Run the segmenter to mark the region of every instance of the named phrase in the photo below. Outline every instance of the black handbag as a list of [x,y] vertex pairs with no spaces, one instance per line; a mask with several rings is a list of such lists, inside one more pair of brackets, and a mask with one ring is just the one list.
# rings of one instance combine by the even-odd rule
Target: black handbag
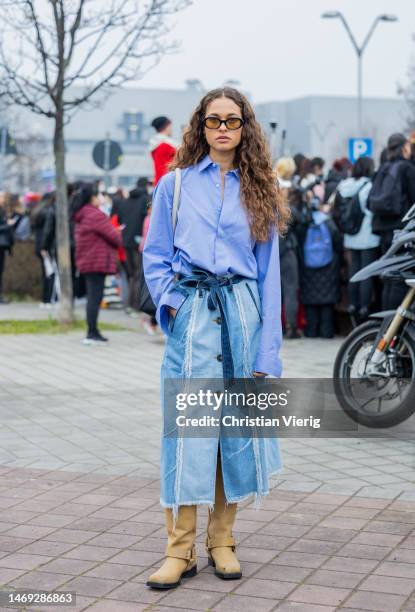
[[[150,294],[145,280],[144,271],[144,266],[142,266],[140,276],[139,299],[139,310],[151,316],[155,316],[156,308]],[[173,234],[176,228],[178,211],[180,206],[181,178],[182,180],[181,171],[178,167],[175,171],[175,178],[174,193],[172,209],[172,220]]]
[[144,268],[142,265],[141,269],[140,278],[139,292],[138,307],[140,311],[151,316],[155,316],[156,311],[156,307],[152,299],[145,280],[144,272]]

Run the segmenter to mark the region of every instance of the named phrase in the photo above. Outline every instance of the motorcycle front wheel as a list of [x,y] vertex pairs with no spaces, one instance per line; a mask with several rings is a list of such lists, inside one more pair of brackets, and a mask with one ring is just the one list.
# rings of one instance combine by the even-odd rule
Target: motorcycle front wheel
[[335,361],[333,373],[335,394],[343,410],[357,423],[370,428],[386,428],[398,425],[410,417],[415,411],[415,342],[406,331],[401,332],[393,345],[386,350],[386,358],[377,374],[367,369],[370,358],[382,321],[378,320],[370,320],[357,327],[346,339],[340,348]]

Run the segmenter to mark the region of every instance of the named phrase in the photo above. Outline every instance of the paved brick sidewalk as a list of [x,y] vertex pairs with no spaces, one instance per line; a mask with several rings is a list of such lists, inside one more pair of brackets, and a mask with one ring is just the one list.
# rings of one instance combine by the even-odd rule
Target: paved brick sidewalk
[[[281,439],[284,470],[272,480],[273,490],[257,512],[248,502],[241,507],[237,521],[238,553],[243,564],[244,580],[229,583],[218,580],[207,565],[203,546],[206,512],[200,511],[199,574],[174,592],[160,593],[145,588],[145,578],[162,559],[165,545],[164,517],[158,503],[159,413],[159,366],[163,348],[163,340],[132,331],[112,333],[109,347],[82,347],[82,333],[59,336],[1,336],[0,389],[0,584],[7,588],[67,589],[77,591],[77,606],[59,609],[108,611],[221,610],[321,612],[362,610],[415,612],[415,436],[403,439],[393,435],[372,439]],[[282,353],[286,377],[329,377],[340,340],[329,341],[302,340],[284,343]],[[34,309],[22,305],[17,316],[34,319]],[[415,430],[414,418],[405,423],[408,433]],[[107,313],[115,321],[124,314]],[[55,610],[46,606],[35,610]]]
[[[236,532],[244,576],[241,581],[224,582],[216,578],[207,563],[203,545],[206,511],[200,511],[198,544],[199,574],[174,592],[151,591],[145,585],[146,576],[161,562],[165,545],[164,518],[158,503],[158,481],[128,477],[4,467],[0,470],[0,577],[7,587],[72,590],[77,592],[77,606],[63,609],[107,611],[221,610],[321,612],[363,610],[415,612],[415,503],[389,499],[288,491],[276,487],[258,510],[245,503],[238,513]],[[27,609],[55,611],[54,607]]]

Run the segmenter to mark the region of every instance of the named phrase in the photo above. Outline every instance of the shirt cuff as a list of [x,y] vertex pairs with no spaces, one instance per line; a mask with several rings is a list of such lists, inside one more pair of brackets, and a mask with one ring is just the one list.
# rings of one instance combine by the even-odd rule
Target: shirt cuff
[[161,329],[166,336],[168,334],[169,312],[169,308],[171,307],[175,309],[179,308],[185,299],[185,296],[181,293],[175,290],[171,292],[165,292],[162,296],[159,303],[156,314],[156,318],[159,324]]
[[254,371],[263,373],[277,378],[281,378],[282,368],[282,362],[279,357],[273,358],[269,355],[258,353],[255,363]]

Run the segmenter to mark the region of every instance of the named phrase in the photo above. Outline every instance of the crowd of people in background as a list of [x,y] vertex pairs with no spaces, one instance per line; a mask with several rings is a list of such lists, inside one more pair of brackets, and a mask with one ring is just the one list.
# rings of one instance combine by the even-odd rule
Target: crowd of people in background
[[[370,279],[355,283],[348,282],[355,273],[384,254],[392,244],[394,230],[401,229],[403,216],[415,202],[415,145],[403,134],[397,133],[390,136],[376,168],[374,160],[368,157],[359,158],[353,165],[347,158],[337,159],[325,176],[324,160],[319,157],[308,159],[302,154],[278,160],[276,168],[281,187],[285,191],[291,207],[292,221],[287,235],[280,239],[281,272],[285,334],[287,338],[299,338],[301,327],[306,337],[333,338],[335,331],[335,307],[341,299],[342,287],[347,288],[347,310],[354,323],[363,323],[374,309],[397,308],[406,289],[404,284],[384,282],[382,287]],[[393,202],[393,211],[381,206],[382,202]]]
[[[86,299],[87,334],[84,343],[91,344],[108,342],[98,328],[99,310],[104,298],[107,278],[115,279],[119,300],[128,315],[138,317],[142,308],[140,294],[144,279],[142,267],[142,253],[149,225],[151,209],[151,193],[154,186],[168,170],[168,165],[173,158],[176,150],[176,145],[171,137],[172,123],[166,116],[155,117],[152,124],[156,132],[149,145],[154,167],[154,177],[152,181],[145,177],[139,178],[135,188],[128,192],[120,188],[99,189],[99,184],[69,183],[67,189],[70,224],[69,228],[73,299]],[[34,252],[40,264],[42,286],[40,308],[50,309],[60,298],[59,271],[56,240],[56,193],[52,191],[44,194],[30,193],[24,198],[12,194],[0,193],[0,304],[6,303],[3,291],[3,274],[7,255],[12,253],[14,243],[32,238],[34,242]],[[155,306],[151,303],[145,310],[147,316],[142,319],[143,326],[150,335],[156,333]]]
[[[309,158],[299,153],[292,158],[283,157],[277,161],[276,172],[279,183],[290,204],[292,215],[288,233],[280,239],[280,255],[283,308],[283,327],[286,338],[313,337],[332,338],[336,332],[335,306],[347,295],[347,311],[354,323],[364,322],[375,308],[395,308],[399,304],[402,288],[386,284],[379,286],[371,279],[356,283],[348,283],[351,276],[386,252],[392,242],[394,230],[402,227],[401,219],[415,201],[415,145],[402,134],[394,134],[389,138],[378,164],[369,157],[360,158],[353,164],[346,158],[337,159],[326,172],[324,160],[319,157]],[[167,171],[177,147],[171,137],[171,121],[165,116],[155,118],[152,124],[156,132],[150,147],[154,165],[154,180],[142,177],[129,193],[117,188],[99,191],[97,184],[74,183],[67,186],[70,215],[70,241],[73,293],[75,299],[86,298],[87,335],[84,342],[88,344],[107,341],[98,329],[98,312],[105,294],[106,278],[115,276],[121,303],[128,315],[138,317],[143,309],[142,324],[149,334],[156,333],[155,309],[148,306],[149,295],[143,296],[142,253],[150,221],[152,188]],[[54,191],[41,195],[31,193],[24,198],[0,192],[0,304],[5,303],[2,280],[7,254],[12,252],[13,243],[34,238],[34,252],[39,261],[42,278],[41,308],[50,308],[59,298],[59,266],[56,249],[56,212]],[[397,209],[386,214],[371,206],[371,200],[382,197],[382,189],[392,189],[399,201]]]

